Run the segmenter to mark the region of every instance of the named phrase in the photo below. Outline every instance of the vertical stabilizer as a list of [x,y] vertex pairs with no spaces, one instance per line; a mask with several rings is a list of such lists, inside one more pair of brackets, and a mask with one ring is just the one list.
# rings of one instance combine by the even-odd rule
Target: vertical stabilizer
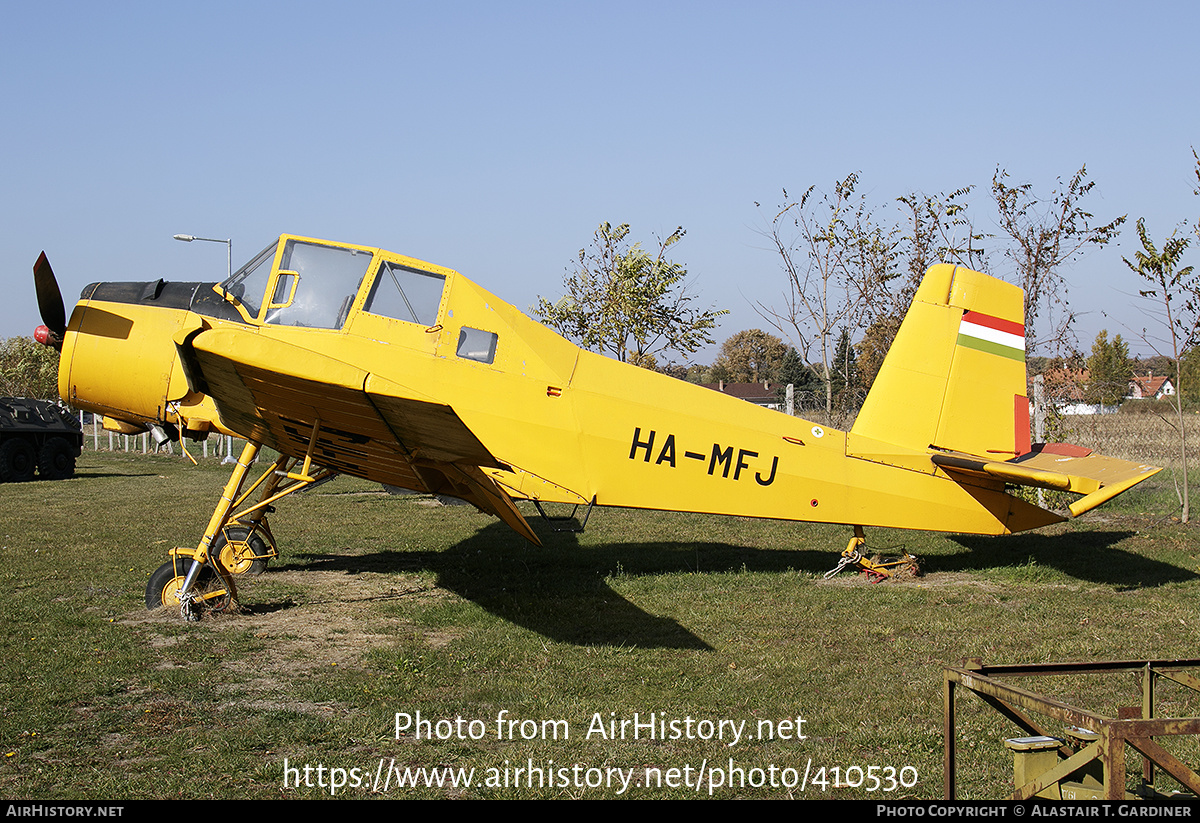
[[933,447],[1005,460],[1029,451],[1029,409],[1026,388],[1023,294],[1021,288],[971,270],[941,263],[928,270],[853,427],[852,434],[919,450]]

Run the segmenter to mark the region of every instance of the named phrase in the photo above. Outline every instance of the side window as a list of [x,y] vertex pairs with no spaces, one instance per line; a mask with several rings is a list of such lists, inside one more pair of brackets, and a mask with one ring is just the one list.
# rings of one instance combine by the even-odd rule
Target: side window
[[413,269],[385,261],[381,266],[364,308],[367,312],[432,327],[437,321],[437,316],[445,283],[444,276]]
[[494,361],[498,337],[495,333],[475,329],[464,326],[460,331],[457,352],[459,357],[483,363],[490,364]]

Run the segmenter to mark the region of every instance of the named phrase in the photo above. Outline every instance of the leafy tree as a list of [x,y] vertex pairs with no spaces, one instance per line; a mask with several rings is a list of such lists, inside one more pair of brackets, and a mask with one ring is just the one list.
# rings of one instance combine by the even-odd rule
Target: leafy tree
[[[1192,346],[1186,350],[1181,358],[1179,370],[1179,375],[1169,374],[1167,369],[1154,371],[1156,374],[1169,376],[1173,384],[1179,387],[1177,392],[1182,398],[1184,408],[1193,411],[1200,407],[1200,346]],[[1136,373],[1144,373],[1150,369],[1136,369]]]
[[[1192,266],[1180,267],[1181,260],[1191,238],[1172,235],[1164,242],[1161,250],[1148,238],[1143,219],[1138,219],[1137,230],[1143,249],[1135,252],[1133,261],[1123,258],[1128,267],[1149,283],[1151,287],[1140,291],[1140,295],[1156,303],[1159,320],[1165,331],[1167,352],[1174,367],[1177,381],[1182,377],[1179,366],[1184,350],[1196,343],[1200,332],[1200,282]],[[1190,511],[1185,423],[1182,406],[1183,387],[1176,382],[1176,391],[1171,400],[1176,414],[1182,472],[1182,486],[1180,497],[1182,522],[1188,522]],[[1144,331],[1142,339],[1160,351]],[[1196,175],[1200,180],[1200,158]]]
[[1087,367],[1089,374],[1086,396],[1088,402],[1111,407],[1119,404],[1127,392],[1131,373],[1131,364],[1128,347],[1119,333],[1109,342],[1107,330],[1100,330],[1093,344],[1091,356],[1087,360]]
[[685,381],[696,384],[703,384],[713,382],[711,367],[700,364],[690,364],[686,371]]
[[[1168,355],[1155,354],[1150,356],[1133,358],[1131,368],[1135,374],[1145,374],[1164,375],[1176,383],[1175,366]],[[1187,358],[1186,352],[1183,358]]]
[[811,368],[803,362],[796,348],[789,348],[782,359],[778,374],[778,380],[783,385],[792,384],[796,391],[813,391],[820,387],[821,383],[815,376]]
[[789,347],[779,338],[758,328],[739,332],[727,339],[722,345],[717,360],[714,364],[714,372],[719,373],[720,378],[732,382],[760,382],[777,380],[779,369]]
[[57,384],[59,352],[51,347],[42,345],[28,338],[15,337],[0,341],[0,394],[13,397],[24,397],[53,400],[59,399]]
[[728,310],[700,309],[685,283],[686,268],[666,258],[666,251],[684,237],[682,226],[659,244],[655,254],[643,249],[640,243],[629,245],[629,224],[613,225],[601,222],[590,247],[579,250],[578,261],[565,279],[566,294],[554,303],[540,296],[533,312],[537,318],[584,348],[609,355],[623,361],[654,369],[658,353],[673,352],[689,354],[713,341],[711,334],[718,318]]
[[778,374],[778,380],[780,384],[780,399],[784,397],[787,385],[792,385],[795,393],[820,391],[824,395],[824,387],[809,365],[805,363],[795,348],[789,348],[781,363]]
[[834,374],[832,384],[835,397],[838,398],[838,408],[845,410],[857,407],[855,394],[859,388],[859,382],[856,349],[851,343],[849,330],[843,329],[839,337],[834,360]]
[[858,358],[858,374],[860,385],[864,391],[869,391],[882,366],[883,362],[900,327],[902,315],[888,314],[877,317],[867,328],[860,342],[855,346]]
[[655,366],[654,370],[683,381],[687,381],[689,375],[690,367],[685,365],[679,364],[669,363],[662,366]]

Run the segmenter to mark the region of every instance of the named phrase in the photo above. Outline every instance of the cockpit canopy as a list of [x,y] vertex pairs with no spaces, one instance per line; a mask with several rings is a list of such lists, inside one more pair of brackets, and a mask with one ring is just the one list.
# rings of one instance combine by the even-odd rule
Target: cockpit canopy
[[436,325],[447,276],[386,259],[379,250],[362,247],[330,244],[286,236],[259,253],[221,285],[222,291],[238,301],[250,319],[267,324],[327,329],[342,329],[364,283],[370,284],[363,304],[363,311],[425,326]]

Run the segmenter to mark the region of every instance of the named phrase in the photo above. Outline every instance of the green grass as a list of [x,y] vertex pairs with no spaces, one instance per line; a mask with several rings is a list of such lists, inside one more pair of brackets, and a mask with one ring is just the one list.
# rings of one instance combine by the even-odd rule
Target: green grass
[[[328,788],[284,786],[284,763],[360,770],[373,778],[377,766],[474,768],[481,783],[492,769],[532,764],[595,777],[585,769],[694,769],[702,764],[758,769],[912,767],[916,785],[889,793],[852,788],[719,787],[715,797],[940,798],[942,669],[973,656],[991,663],[1194,657],[1200,642],[1200,545],[1191,528],[1174,523],[1170,486],[1157,478],[1083,519],[1034,534],[991,539],[869,529],[873,547],[905,547],[922,558],[926,577],[872,585],[847,573],[825,580],[849,534],[844,528],[653,512],[598,509],[584,534],[559,534],[534,521],[546,545],[536,548],[470,507],[430,507],[425,497],[383,495],[372,485],[344,478],[284,501],[271,520],[284,552],[265,576],[242,583],[243,613],[190,624],[142,606],[145,581],[173,545],[194,545],[227,474],[211,461],[197,468],[177,458],[86,452],[73,481],[0,486],[0,589],[5,630],[0,638],[0,794],[11,798],[82,799],[329,796]],[[996,799],[1011,791],[1012,763],[1001,742],[1017,730],[973,697],[961,699],[959,796]],[[587,738],[592,722],[631,719],[635,715],[747,724],[802,718],[804,739],[666,740]],[[347,797],[613,797],[616,788],[510,785],[339,791]],[[1139,700],[1135,683],[1119,680],[1025,684],[1087,708],[1110,712]],[[481,739],[395,737],[395,714],[471,724]],[[625,797],[697,797],[694,789],[641,784]],[[1194,696],[1166,694],[1173,711],[1200,715]],[[501,712],[532,736],[504,735],[495,734]],[[1195,740],[1174,750],[1194,767],[1200,760]],[[550,737],[553,721],[565,721],[570,739]]]

